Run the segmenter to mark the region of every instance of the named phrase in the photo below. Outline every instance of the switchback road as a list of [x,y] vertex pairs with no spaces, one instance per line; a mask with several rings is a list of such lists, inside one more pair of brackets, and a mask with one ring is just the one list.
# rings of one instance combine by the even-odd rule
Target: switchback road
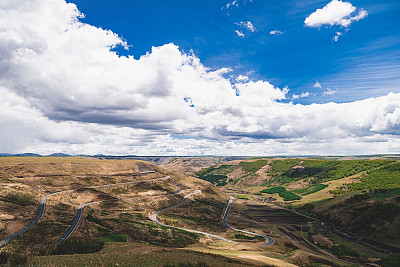
[[201,234],[212,237],[228,242],[234,242],[234,241],[212,234],[200,231],[183,228],[167,225],[158,221],[157,216],[160,213],[176,207],[182,205],[188,198],[188,197],[192,195],[201,193],[201,191],[199,190],[197,190],[194,192],[186,195],[182,201],[174,205],[161,210],[154,213],[151,217],[152,220],[159,225],[171,228],[182,230],[189,232]]
[[103,200],[86,203],[78,207],[76,215],[72,222],[70,226],[67,230],[57,242],[54,246],[55,249],[60,243],[61,243],[67,239],[68,239],[71,234],[73,233],[77,226],[80,220],[83,208],[89,205],[104,202],[119,201],[131,199],[143,199],[147,198],[164,197],[180,194],[181,193],[185,191],[183,190],[179,190],[178,192],[170,194],[158,195],[149,196],[137,197],[123,198],[119,199]]
[[232,230],[239,231],[248,234],[263,237],[265,238],[267,242],[263,245],[270,245],[274,243],[274,239],[270,237],[263,235],[246,231],[242,230],[232,227],[228,224],[226,222],[229,212],[230,208],[234,198],[231,196],[228,204],[224,214],[222,222],[223,222],[224,226]]
[[38,209],[36,217],[27,225],[23,228],[10,236],[4,240],[0,242],[0,247],[4,246],[5,245],[25,232],[35,225],[43,216],[45,211],[46,201],[49,197],[57,194],[69,192],[76,191],[80,189],[91,188],[96,188],[109,186],[124,185],[137,183],[144,182],[148,182],[157,180],[168,179],[171,177],[169,176],[164,176],[166,177],[151,179],[128,182],[110,184],[93,186],[66,190],[52,193],[47,195],[42,198]]

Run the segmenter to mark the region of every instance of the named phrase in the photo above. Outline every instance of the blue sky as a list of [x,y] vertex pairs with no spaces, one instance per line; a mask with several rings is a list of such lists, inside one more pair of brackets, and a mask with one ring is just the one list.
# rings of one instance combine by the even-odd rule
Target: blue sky
[[253,156],[276,155],[344,155],[390,153],[400,153],[400,1],[327,0],[283,1],[239,0],[222,1],[200,0],[138,1],[72,0],[13,0],[0,2],[0,122],[0,153],[49,153],[132,155],[238,155]]
[[[194,1],[173,0],[169,1],[136,1],[72,0],[86,16],[84,22],[110,30],[120,35],[132,46],[129,52],[121,52],[121,54],[130,54],[138,57],[150,51],[152,46],[160,46],[167,43],[174,43],[184,51],[193,50],[205,66],[217,69],[223,67],[232,68],[237,75],[242,74],[252,78],[266,80],[279,87],[289,86],[290,93],[310,92],[310,97],[295,99],[296,103],[304,103],[345,102],[384,95],[390,92],[399,92],[400,46],[400,1],[351,1],[352,6],[368,11],[368,16],[362,20],[354,22],[347,28],[339,25],[316,28],[305,27],[304,18],[331,1],[285,1],[237,0],[237,6],[225,7],[233,1],[214,1],[210,0]],[[324,88],[329,88],[336,92],[331,95],[323,95],[324,89],[312,87],[317,79]],[[255,28],[254,32],[238,25],[241,21],[245,22],[250,21]],[[332,41],[337,32],[343,33],[337,42]],[[281,35],[269,35],[272,30],[282,31]],[[234,31],[240,30],[245,36],[240,38]]]

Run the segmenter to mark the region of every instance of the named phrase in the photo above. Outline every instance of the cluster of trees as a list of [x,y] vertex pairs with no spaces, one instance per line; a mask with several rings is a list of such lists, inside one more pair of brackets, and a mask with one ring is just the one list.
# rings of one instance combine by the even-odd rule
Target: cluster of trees
[[393,160],[346,160],[342,161],[338,161],[334,166],[323,173],[321,173],[317,176],[319,180],[327,181],[331,180],[335,180],[354,175],[361,172],[377,168],[388,164],[393,162]]
[[203,169],[196,173],[196,176],[201,179],[204,180],[208,181],[218,186],[223,186],[227,184],[227,176],[223,174],[214,174],[216,171],[217,173],[220,168],[223,170],[227,165],[222,165],[218,168],[216,168],[212,166],[208,168]]
[[275,187],[261,190],[260,193],[264,193],[271,194],[278,193],[286,191],[287,190],[283,187],[279,186],[280,187]]
[[266,189],[260,191],[260,193],[266,193],[270,194],[279,193],[277,194],[285,200],[283,201],[289,201],[300,200],[302,197],[290,191],[285,191],[287,190],[283,187],[275,187]]
[[268,160],[256,160],[258,161],[248,162],[243,161],[238,164],[243,167],[242,168],[242,169],[248,172],[256,172],[268,162]]
[[298,159],[286,159],[284,160],[273,160],[270,164],[271,168],[269,171],[269,175],[270,173],[271,177],[276,177],[289,170],[294,166],[298,165],[300,162],[300,160]]
[[290,191],[286,191],[278,193],[280,197],[282,197],[284,201],[290,201],[299,200],[303,197],[297,195]]

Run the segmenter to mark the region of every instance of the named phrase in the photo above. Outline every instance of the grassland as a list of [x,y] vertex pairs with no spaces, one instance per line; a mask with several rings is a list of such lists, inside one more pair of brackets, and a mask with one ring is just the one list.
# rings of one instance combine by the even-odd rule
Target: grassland
[[214,254],[185,250],[147,246],[140,244],[117,244],[107,244],[105,248],[102,252],[93,254],[75,255],[43,256],[28,258],[26,262],[28,266],[158,266],[162,267],[167,266],[243,266],[248,266],[240,261],[231,259],[226,257]]
[[[350,257],[361,263],[373,262],[366,255],[374,255],[377,263],[396,262],[396,258],[368,246],[359,244],[352,246],[350,241],[321,225],[320,220],[330,225],[335,225],[362,238],[368,236],[388,245],[400,246],[400,206],[399,163],[392,160],[357,160],[351,161],[311,159],[257,159],[225,163],[201,169],[196,175],[199,179],[169,173],[152,164],[128,160],[104,160],[85,158],[25,158],[22,163],[20,158],[0,158],[0,226],[2,237],[24,226],[30,218],[34,218],[39,199],[47,193],[68,189],[82,189],[50,197],[45,215],[39,223],[25,234],[0,250],[0,262],[4,258],[16,264],[20,263],[43,266],[109,265],[132,266],[237,266],[261,264],[282,266],[292,264],[307,266],[320,263],[335,266],[341,261],[320,253],[307,243],[318,242],[317,246],[346,260]],[[182,188],[187,190],[200,189],[202,193],[193,197],[183,205],[159,214],[159,220],[167,224],[217,234],[240,242],[234,245],[223,244],[205,236],[156,225],[148,219],[151,213],[180,202],[183,196],[160,197],[151,199],[112,201],[91,205],[85,208],[80,223],[72,236],[55,251],[51,247],[72,221],[77,206],[92,201],[174,193],[181,189],[176,183],[182,184]],[[226,229],[220,220],[225,210],[230,195],[236,196],[228,220],[235,228],[270,235],[276,242],[271,246],[262,246],[260,238]],[[88,186],[162,177],[170,174],[173,179],[151,183],[139,183],[120,187],[100,188],[87,188]],[[262,204],[268,195],[274,197],[268,205]],[[298,214],[279,205],[289,207],[310,217]],[[155,173],[139,174],[141,169],[152,170]],[[210,252],[214,254],[196,253],[192,251]],[[221,193],[221,188],[230,194]],[[340,193],[333,193],[340,188]]]

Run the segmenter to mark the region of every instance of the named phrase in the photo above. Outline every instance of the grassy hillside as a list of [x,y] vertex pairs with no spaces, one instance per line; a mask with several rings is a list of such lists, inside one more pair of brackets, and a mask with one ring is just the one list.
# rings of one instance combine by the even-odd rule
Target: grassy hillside
[[[320,220],[339,227],[344,231],[349,231],[361,238],[371,238],[389,246],[397,246],[399,237],[399,163],[392,160],[352,160],[348,161],[313,159],[249,159],[226,162],[207,167],[197,171],[196,178],[173,174],[151,163],[132,160],[111,160],[87,158],[0,158],[0,236],[1,240],[25,226],[35,216],[40,199],[49,193],[70,189],[75,190],[52,196],[48,199],[45,214],[38,224],[0,250],[0,262],[8,261],[15,265],[25,263],[44,266],[65,265],[83,265],[93,262],[106,264],[153,266],[162,262],[174,266],[220,266],[232,265],[277,263],[307,266],[314,264],[326,264],[330,266],[345,266],[350,256],[357,263],[396,262],[397,257],[385,257],[389,254],[360,244],[356,246],[329,228],[322,226]],[[234,240],[239,243],[223,242],[203,235],[158,225],[149,219],[152,213],[180,202],[184,195],[195,190],[201,190],[201,194],[194,195],[182,205],[158,214],[158,219],[167,225],[203,231]],[[104,201],[86,206],[75,232],[54,251],[53,245],[71,224],[78,206],[92,201]],[[264,246],[262,238],[228,229],[221,222],[230,196],[235,197],[227,222],[235,228],[267,235],[274,239],[273,245]],[[147,182],[141,180],[160,178],[169,175],[170,179]],[[305,217],[281,206],[294,209],[311,217]],[[161,196],[167,194],[173,194],[182,189],[187,190],[179,195]],[[215,254],[195,253],[191,251],[211,252]],[[106,184],[111,185],[106,187],[91,187]],[[184,158],[179,158],[179,162],[187,163]],[[121,185],[114,184],[132,182],[136,183]]]
[[[200,179],[207,179],[209,174],[219,174],[229,178],[223,183],[217,184],[243,201],[255,201],[276,203],[294,209],[335,227],[335,231],[329,228],[311,226],[313,233],[308,235],[309,242],[316,242],[331,253],[340,257],[355,257],[361,260],[365,255],[377,253],[375,257],[396,261],[397,258],[386,258],[385,253],[393,253],[400,250],[400,162],[392,159],[353,159],[349,160],[331,159],[285,158],[287,159],[259,159],[242,161],[229,164],[229,168],[222,165],[213,166],[196,173]],[[353,249],[353,242],[357,242],[357,238],[366,242],[367,246],[361,245]],[[350,241],[344,237],[348,234],[358,236]],[[291,227],[286,227],[285,231],[289,231]],[[373,252],[375,248],[380,252]],[[247,198],[241,198],[244,194]]]
[[[9,255],[35,255],[93,253],[103,249],[105,242],[123,242],[166,247],[183,247],[200,242],[201,235],[160,226],[149,220],[149,215],[153,212],[180,202],[184,194],[152,198],[130,199],[136,197],[171,194],[181,189],[177,184],[182,184],[183,188],[189,190],[200,189],[203,193],[180,207],[160,215],[159,220],[169,224],[189,228],[199,229],[220,234],[222,227],[220,216],[225,205],[225,196],[216,188],[204,181],[192,178],[175,177],[171,174],[151,163],[131,160],[104,160],[89,158],[40,158],[0,158],[0,241],[22,228],[34,218],[41,198],[45,195],[62,190],[79,189],[52,196],[48,199],[44,216],[36,225],[16,239],[0,249],[1,255],[10,259]],[[52,246],[71,224],[78,206],[89,202],[106,200],[107,201],[87,206],[84,210],[79,225],[70,238],[65,241],[54,251]],[[173,178],[154,182],[139,182],[145,180],[158,178],[169,175]],[[132,184],[113,186],[114,183],[138,182]],[[110,186],[104,187],[88,188],[92,186],[109,184]],[[152,262],[151,257],[145,261]],[[219,228],[214,227],[219,224]]]

